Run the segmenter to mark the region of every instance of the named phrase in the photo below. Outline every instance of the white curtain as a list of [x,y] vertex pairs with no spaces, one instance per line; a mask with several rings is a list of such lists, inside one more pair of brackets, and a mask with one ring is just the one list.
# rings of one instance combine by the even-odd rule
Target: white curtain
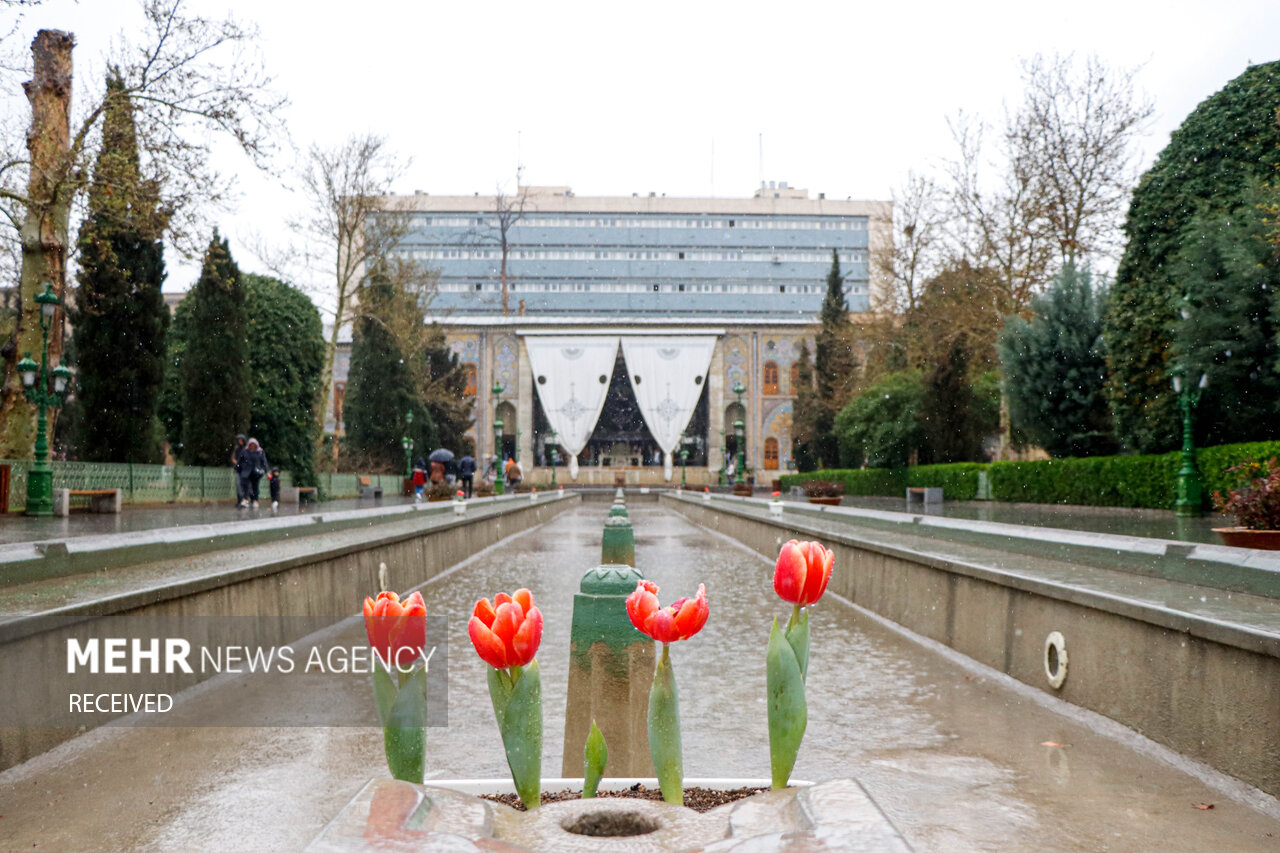
[[617,354],[619,337],[615,336],[551,337],[527,336],[525,340],[536,389],[548,421],[557,434],[557,441],[569,454],[569,475],[575,480],[578,473],[577,456],[584,448],[594,429],[605,401]]
[[623,352],[635,395],[647,427],[664,454],[664,477],[669,481],[672,477],[673,455],[702,392],[716,340],[714,336],[631,337],[625,335],[622,339]]

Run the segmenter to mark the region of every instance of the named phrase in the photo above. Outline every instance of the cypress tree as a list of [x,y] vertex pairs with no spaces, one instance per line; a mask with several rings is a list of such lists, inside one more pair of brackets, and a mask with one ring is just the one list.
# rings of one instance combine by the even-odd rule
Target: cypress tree
[[414,441],[414,456],[425,456],[440,443],[436,425],[416,394],[411,364],[405,358],[394,336],[379,316],[393,301],[392,285],[376,281],[361,287],[360,302],[363,312],[354,325],[351,359],[344,405],[347,445],[383,471],[403,471],[405,462],[401,439],[406,433],[405,414],[412,411],[414,419],[408,434]]
[[75,390],[79,457],[94,461],[154,462],[160,454],[154,427],[158,398],[163,381],[165,338],[169,317],[160,288],[165,278],[162,237],[166,219],[160,209],[156,184],[142,178],[131,102],[117,73],[108,75],[104,114],[102,147],[96,161],[88,195],[88,211],[78,238],[80,261],[76,307],[71,316],[74,329],[77,374]]
[[851,346],[853,330],[850,320],[837,250],[833,250],[831,267],[826,280],[827,289],[820,315],[820,329],[815,342],[814,368],[816,389],[816,398],[808,403],[810,410],[810,445],[824,467],[836,467],[839,463],[839,445],[833,431],[834,417],[846,400],[857,366]]
[[216,231],[205,253],[200,277],[190,295],[190,328],[181,365],[183,396],[182,454],[186,464],[216,466],[228,464],[235,435],[248,429],[253,390],[249,362],[246,313],[240,272],[231,255],[228,244]]
[[250,408],[249,433],[261,441],[271,463],[291,472],[296,485],[314,485],[312,461],[318,425],[313,414],[319,395],[325,347],[320,313],[309,298],[297,288],[271,277],[247,274],[241,276],[244,291],[253,393]]
[[828,417],[830,410],[823,406],[814,384],[814,371],[807,340],[802,339],[797,356],[798,363],[796,396],[793,406],[793,436],[792,453],[798,469],[803,472],[815,470],[821,466],[821,454],[817,441],[819,436],[830,433],[832,429],[832,418]]
[[968,377],[970,358],[968,336],[962,332],[953,336],[945,354],[936,364],[926,380],[920,411],[917,415],[920,425],[927,457],[922,463],[947,463],[977,461],[982,457],[982,444],[984,436],[975,422],[974,393]]

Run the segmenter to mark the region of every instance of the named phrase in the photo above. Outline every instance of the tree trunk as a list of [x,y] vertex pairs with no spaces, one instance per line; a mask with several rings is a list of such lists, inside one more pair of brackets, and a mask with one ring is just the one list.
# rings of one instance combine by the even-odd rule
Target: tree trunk
[[[33,299],[48,281],[59,298],[64,298],[69,213],[76,180],[70,150],[70,102],[72,86],[72,50],[75,41],[73,34],[55,30],[40,30],[32,44],[34,78],[23,85],[32,109],[32,120],[27,139],[31,165],[25,218],[20,231],[22,262],[20,281],[20,306],[13,335],[0,351],[4,359],[4,382],[0,394],[0,455],[6,458],[32,458],[35,438],[35,408],[25,399],[15,363],[26,354],[40,361],[42,342],[39,305]],[[49,331],[49,368],[59,362],[63,347],[61,308]]]

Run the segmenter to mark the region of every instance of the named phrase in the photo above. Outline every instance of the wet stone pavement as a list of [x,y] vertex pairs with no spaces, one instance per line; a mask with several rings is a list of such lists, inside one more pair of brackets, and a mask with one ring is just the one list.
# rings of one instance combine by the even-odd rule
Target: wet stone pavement
[[[817,781],[854,775],[918,851],[1274,851],[1280,848],[1280,804],[1263,796],[1251,807],[1136,736],[1116,738],[1097,730],[1087,715],[890,627],[829,596],[813,610],[808,729],[794,776]],[[379,731],[365,728],[201,728],[200,715],[221,704],[321,702],[358,708],[373,702],[367,678],[333,675],[301,696],[279,692],[269,680],[220,679],[181,696],[175,713],[192,727],[99,729],[0,775],[0,850],[301,850],[371,777],[386,775]],[[686,776],[768,776],[763,654],[771,618],[788,614],[771,590],[771,563],[653,503],[630,508],[639,569],[659,584],[664,603],[707,585],[712,615],[702,634],[671,649],[681,696]],[[428,731],[428,774],[435,777],[506,776],[505,761],[488,699],[483,662],[470,649],[464,626],[475,598],[526,585],[534,591],[546,623],[540,658],[544,696],[544,775],[559,775],[572,598],[583,570],[597,563],[606,504],[586,504],[482,553],[423,589],[432,618],[448,617],[450,642],[448,725]],[[361,643],[364,625],[354,617],[310,641]]]

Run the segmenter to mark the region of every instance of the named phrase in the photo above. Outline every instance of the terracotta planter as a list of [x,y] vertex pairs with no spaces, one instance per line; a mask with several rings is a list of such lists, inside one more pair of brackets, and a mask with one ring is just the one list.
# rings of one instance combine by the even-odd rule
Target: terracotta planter
[[839,506],[841,502],[841,496],[811,496],[807,498],[809,503],[830,506]]
[[1226,546],[1271,550],[1280,550],[1280,530],[1257,530],[1235,527],[1233,528],[1214,528],[1214,532],[1218,534]]

